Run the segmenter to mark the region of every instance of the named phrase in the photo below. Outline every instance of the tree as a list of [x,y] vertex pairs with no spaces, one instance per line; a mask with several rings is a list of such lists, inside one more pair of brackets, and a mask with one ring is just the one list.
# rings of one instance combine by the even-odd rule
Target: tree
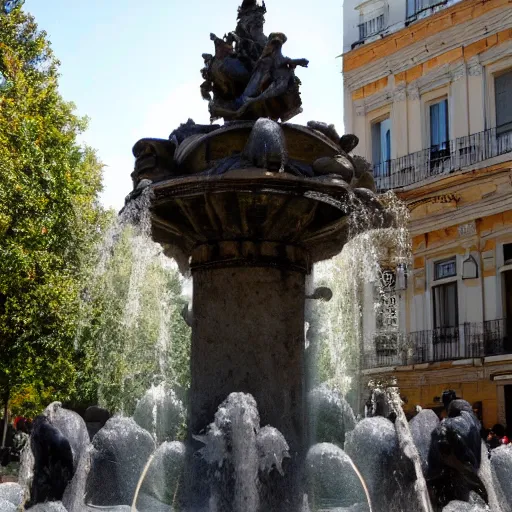
[[[66,399],[73,392],[76,360],[73,344],[79,311],[80,297],[94,245],[105,225],[105,214],[98,204],[98,194],[101,188],[101,165],[92,149],[78,145],[77,137],[86,127],[86,120],[76,116],[73,104],[63,100],[58,91],[58,63],[44,31],[39,31],[33,18],[17,7],[8,15],[0,15],[0,72],[4,79],[0,91],[0,382],[5,408],[9,397],[18,393],[30,403],[29,412],[36,412],[50,396],[54,399]],[[17,400],[18,412],[23,412],[23,405]]]

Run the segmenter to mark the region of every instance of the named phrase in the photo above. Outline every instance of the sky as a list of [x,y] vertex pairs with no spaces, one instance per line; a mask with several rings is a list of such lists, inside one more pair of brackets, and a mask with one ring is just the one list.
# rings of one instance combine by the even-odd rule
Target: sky
[[[105,164],[103,184],[102,201],[105,206],[120,209],[132,187],[130,175],[134,161],[131,150],[136,141],[144,137],[167,138],[172,131],[190,117],[197,123],[209,123],[208,105],[201,97],[199,87],[202,81],[200,70],[203,66],[202,53],[213,53],[213,43],[209,40],[210,31],[220,37],[236,28],[237,7],[242,0],[144,0],[26,0],[23,9],[33,14],[41,30],[46,31],[61,65],[60,89],[64,99],[75,102],[78,114],[90,117],[89,129],[81,138],[82,142],[96,149],[100,160]],[[342,0],[267,0],[265,33],[284,32],[288,38],[282,53],[293,58],[306,58],[310,60],[309,68],[298,68],[297,73],[302,82],[303,113],[291,121],[303,124],[312,119],[335,124],[339,132],[343,131],[341,59],[336,58],[342,51]]]

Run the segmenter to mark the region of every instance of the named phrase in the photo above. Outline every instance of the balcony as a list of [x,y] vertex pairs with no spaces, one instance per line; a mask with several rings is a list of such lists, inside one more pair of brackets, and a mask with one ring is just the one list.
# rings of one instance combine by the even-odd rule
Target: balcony
[[365,353],[362,359],[362,368],[366,369],[417,364],[494,356],[512,353],[512,341],[507,335],[507,322],[503,319],[494,320],[476,323],[467,323],[454,327],[412,332],[406,335],[396,336],[396,344],[392,347],[388,345],[385,350],[380,350],[377,344],[375,352]]
[[383,13],[377,16],[358,25],[359,33],[359,40],[356,44],[362,42],[371,36],[376,35],[383,31],[386,27],[385,22],[385,17]]
[[488,130],[448,141],[441,146],[434,146],[399,158],[374,165],[373,170],[378,192],[383,192],[387,190],[409,186],[433,177],[446,175],[504,154],[512,152],[512,131],[502,132],[498,129],[494,128]]
[[407,0],[406,18],[406,22],[410,22],[416,20],[417,18],[429,15],[435,11],[437,7],[438,8],[447,4],[447,0]]

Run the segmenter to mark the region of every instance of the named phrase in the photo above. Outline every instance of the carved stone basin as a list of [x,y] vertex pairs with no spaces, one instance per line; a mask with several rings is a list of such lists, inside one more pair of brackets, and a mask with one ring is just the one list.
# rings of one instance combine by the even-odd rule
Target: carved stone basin
[[352,190],[345,182],[334,177],[314,178],[303,178],[284,173],[277,173],[255,168],[232,170],[220,176],[189,176],[172,179],[153,185],[152,216],[153,239],[162,244],[169,255],[180,258],[191,257],[191,269],[204,265],[230,265],[251,264],[294,267],[308,274],[312,263],[331,257],[340,251],[348,236],[348,213],[359,201],[380,211],[380,203],[363,189]]

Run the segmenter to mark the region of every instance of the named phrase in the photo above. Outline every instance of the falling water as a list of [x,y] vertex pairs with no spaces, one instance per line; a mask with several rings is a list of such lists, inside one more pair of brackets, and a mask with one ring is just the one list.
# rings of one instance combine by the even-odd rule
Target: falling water
[[269,473],[274,466],[281,475],[283,458],[288,457],[288,446],[282,434],[275,428],[268,426],[260,429],[260,419],[256,402],[251,395],[242,393],[232,393],[218,409],[214,421],[208,428],[206,435],[194,437],[205,445],[199,452],[205,461],[210,465],[212,493],[209,508],[210,512],[258,512],[260,508],[260,491],[263,485],[259,480],[259,473]]
[[382,299],[386,292],[382,277],[384,269],[405,268],[410,260],[410,239],[407,229],[408,209],[390,192],[380,198],[394,219],[394,227],[375,229],[370,229],[373,224],[372,213],[363,203],[353,200],[349,222],[349,241],[338,256],[315,267],[316,285],[328,286],[333,292],[333,298],[330,302],[319,306],[321,318],[318,341],[322,346],[320,350],[320,371],[329,385],[343,394],[354,393],[357,397],[355,404],[358,409],[361,392],[359,388],[358,376],[361,369],[361,355],[374,349],[374,338],[377,327],[376,323],[370,328],[363,323],[363,318],[380,318],[380,322],[385,325],[393,324],[394,320],[389,318],[390,312],[382,310]]
[[96,367],[96,374],[99,403],[114,411],[133,413],[136,402],[150,386],[164,381],[171,385],[187,385],[188,328],[180,317],[184,302],[181,296],[181,280],[175,263],[163,255],[161,247],[152,241],[149,209],[150,191],[146,188],[138,198],[129,202],[119,216],[113,220],[99,248],[98,261],[87,292],[77,344],[91,359],[90,364]]
[[422,470],[421,459],[417,448],[415,444],[409,427],[409,423],[404,413],[398,388],[395,381],[394,385],[387,387],[388,400],[392,410],[396,415],[395,428],[401,453],[411,461],[414,467],[416,478],[414,485],[416,503],[410,507],[419,512],[433,512],[433,508],[431,503],[425,478]]

